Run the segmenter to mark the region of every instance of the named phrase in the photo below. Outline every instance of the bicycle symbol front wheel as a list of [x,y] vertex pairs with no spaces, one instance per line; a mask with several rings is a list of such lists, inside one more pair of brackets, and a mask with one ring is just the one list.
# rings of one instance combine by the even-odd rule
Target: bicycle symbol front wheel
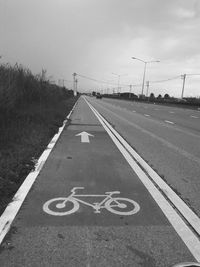
[[58,198],[56,198],[48,200],[43,206],[43,210],[47,213],[51,215],[58,216],[62,216],[69,215],[76,212],[79,208],[80,205],[79,205],[78,201],[77,201],[73,199],[69,199],[62,197]]
[[137,213],[140,209],[140,207],[138,203],[130,199],[126,198],[113,198],[106,201],[105,205],[106,209],[112,213],[120,215],[132,215]]

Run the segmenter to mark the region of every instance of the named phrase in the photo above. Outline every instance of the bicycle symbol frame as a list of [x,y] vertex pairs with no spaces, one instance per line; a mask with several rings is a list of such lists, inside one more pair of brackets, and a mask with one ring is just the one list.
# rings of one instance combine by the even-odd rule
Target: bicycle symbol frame
[[[101,195],[85,194],[76,194],[75,190],[80,189],[84,189],[84,187],[75,187],[71,190],[71,194],[67,197],[62,197],[54,198],[49,200],[43,205],[43,209],[47,214],[57,216],[62,216],[69,215],[76,212],[79,208],[81,203],[88,206],[92,207],[94,209],[94,213],[100,213],[101,208],[102,209],[106,209],[112,213],[119,215],[132,215],[137,213],[140,209],[140,207],[138,203],[131,199],[118,197],[112,197],[113,194],[120,194],[120,191],[104,192],[106,193]],[[100,202],[93,202],[93,204],[87,202],[81,199],[80,198],[88,197],[103,197],[104,199]],[[69,210],[65,210],[67,202],[71,202],[72,206]],[[50,206],[51,204],[55,204],[57,211],[51,209]],[[128,211],[123,209],[126,209],[129,203],[130,206]]]

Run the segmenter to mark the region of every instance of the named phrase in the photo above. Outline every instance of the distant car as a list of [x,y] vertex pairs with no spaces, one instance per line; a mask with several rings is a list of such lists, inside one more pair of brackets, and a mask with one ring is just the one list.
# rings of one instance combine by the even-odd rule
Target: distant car
[[103,96],[99,93],[97,93],[96,96],[97,99],[101,99],[102,97]]

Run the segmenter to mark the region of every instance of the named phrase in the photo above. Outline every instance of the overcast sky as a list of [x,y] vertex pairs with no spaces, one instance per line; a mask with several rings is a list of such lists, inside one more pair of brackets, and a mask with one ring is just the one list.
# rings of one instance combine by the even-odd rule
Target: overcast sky
[[[181,77],[167,82],[153,83],[151,81],[158,81],[172,78],[185,73],[190,74],[200,74],[200,0],[194,0],[0,0],[0,48],[1,62],[20,63],[29,68],[35,73],[39,73],[42,69],[46,69],[50,80],[66,79],[65,85],[71,88],[72,73],[76,73],[99,80],[117,83],[118,77],[112,73],[121,74],[120,83],[125,85],[134,84],[133,90],[136,94],[140,93],[144,67],[142,62],[130,58],[136,57],[146,61],[160,60],[160,63],[147,64],[146,80],[150,81],[150,92],[154,92],[155,95],[168,93],[180,98],[182,86]],[[118,85],[93,82],[78,76],[78,84],[79,90],[100,90],[110,88],[110,91]],[[186,76],[185,96],[200,96],[200,76]],[[121,85],[123,92],[130,89]]]

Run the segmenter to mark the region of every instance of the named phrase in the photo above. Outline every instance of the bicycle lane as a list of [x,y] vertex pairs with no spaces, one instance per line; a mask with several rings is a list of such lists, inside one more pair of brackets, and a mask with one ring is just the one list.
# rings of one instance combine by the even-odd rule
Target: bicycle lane
[[[178,236],[160,209],[127,163],[84,100],[81,97],[71,117],[71,123],[65,128],[28,195],[9,232],[0,248],[0,266],[95,266],[146,266],[150,267],[161,266],[170,266],[176,263],[186,261],[194,261],[193,257]],[[127,198],[138,203],[140,207],[139,211],[132,215],[121,215],[113,213],[105,209],[101,209],[99,214],[92,207],[81,203],[79,209],[73,214],[62,216],[54,216],[47,213],[43,210],[43,204],[52,199],[62,197],[68,197],[74,187],[85,187],[76,191],[76,194],[89,195],[98,195],[110,191],[121,191],[111,197],[118,197]],[[93,196],[94,197],[79,197],[87,203],[99,202],[102,198]],[[85,135],[78,135],[84,131],[90,134],[89,141]],[[53,204],[50,209],[59,212],[61,211]],[[133,207],[128,205],[126,211],[130,211]],[[73,206],[67,206],[64,210],[71,209]]]

